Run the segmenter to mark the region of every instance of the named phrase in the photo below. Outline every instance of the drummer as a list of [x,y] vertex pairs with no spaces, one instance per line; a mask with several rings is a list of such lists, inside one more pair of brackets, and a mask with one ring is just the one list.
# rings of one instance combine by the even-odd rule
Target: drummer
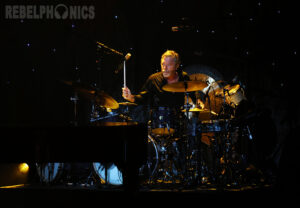
[[162,87],[167,84],[171,84],[183,81],[189,81],[190,79],[187,73],[179,70],[180,62],[180,58],[178,53],[173,50],[168,50],[162,54],[161,59],[161,71],[153,74],[149,76],[142,88],[142,90],[139,94],[133,95],[128,87],[122,88],[122,94],[123,98],[129,101],[137,104],[154,106],[158,106],[179,107],[184,105],[184,100],[185,96],[184,93],[178,93],[163,91]]

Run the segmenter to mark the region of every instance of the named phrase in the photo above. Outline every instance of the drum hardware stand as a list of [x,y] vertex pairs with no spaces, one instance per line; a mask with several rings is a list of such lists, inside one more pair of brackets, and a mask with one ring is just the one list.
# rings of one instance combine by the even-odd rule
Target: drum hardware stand
[[[207,178],[209,174],[207,168],[207,164],[205,164],[203,158],[202,158],[204,153],[203,152],[202,144],[201,140],[202,136],[202,132],[198,127],[198,123],[196,129],[196,131],[199,133],[196,133],[196,140],[197,152],[198,154],[196,158],[196,175],[197,173],[196,180],[196,184],[198,184],[199,185],[208,182],[204,179],[205,177]],[[205,100],[207,97],[210,113],[210,120],[212,115],[211,102],[210,98],[208,94],[210,90],[211,86],[209,86],[209,87],[206,94],[205,95]],[[206,176],[204,175],[203,174],[205,168],[206,170]],[[201,120],[199,123],[200,127],[201,125]],[[198,136],[199,134],[199,138]]]
[[[86,180],[85,184],[83,185],[88,186],[89,182],[89,180],[93,179],[92,178],[92,171],[91,171]],[[91,181],[90,186],[91,185],[93,185],[93,181]]]
[[177,179],[176,175],[174,171],[174,164],[173,162],[174,158],[169,158],[169,156],[172,150],[169,149],[174,147],[171,145],[166,145],[166,147],[160,147],[164,150],[160,151],[162,152],[162,155],[160,157],[158,167],[158,172],[163,174],[160,176],[159,174],[158,179],[162,178],[162,183],[171,181],[173,185],[174,183],[175,185]]
[[[152,174],[150,167],[151,167],[151,163],[150,160],[151,162],[150,157],[150,149],[149,145],[147,145],[148,159],[146,164],[148,169],[148,176],[149,174],[148,180],[148,184],[150,184],[153,177],[153,172]],[[151,142],[148,140],[150,140],[148,137],[147,143]]]
[[[185,158],[186,164],[185,168],[184,173],[185,178],[187,179],[186,184],[191,185],[195,183],[196,180],[197,182],[197,176],[194,175],[197,174],[198,165],[199,161],[195,161],[196,163],[196,167],[194,167],[193,160],[194,160],[193,155],[193,151],[195,150],[189,140],[190,139],[188,133],[187,135],[188,122],[189,124],[188,114],[191,107],[191,103],[190,105],[188,101],[189,96],[189,92],[185,92],[186,100],[186,105],[185,103],[184,108],[186,111],[186,115],[185,120],[186,118],[186,123],[185,121],[186,126],[184,126],[184,135],[182,136],[186,137],[185,154]],[[198,144],[196,144],[197,148],[196,151],[197,157],[196,155],[196,160],[198,160],[198,158],[200,150],[198,146]],[[187,90],[187,84],[185,81],[185,87]],[[196,138],[197,136],[197,132],[195,136]]]

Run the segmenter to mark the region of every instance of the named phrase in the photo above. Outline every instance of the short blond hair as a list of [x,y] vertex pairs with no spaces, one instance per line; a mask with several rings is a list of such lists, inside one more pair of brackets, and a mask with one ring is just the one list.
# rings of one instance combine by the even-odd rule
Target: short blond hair
[[167,50],[167,51],[163,53],[161,57],[161,61],[166,57],[170,57],[174,58],[176,65],[179,66],[180,64],[180,58],[178,53],[173,50]]

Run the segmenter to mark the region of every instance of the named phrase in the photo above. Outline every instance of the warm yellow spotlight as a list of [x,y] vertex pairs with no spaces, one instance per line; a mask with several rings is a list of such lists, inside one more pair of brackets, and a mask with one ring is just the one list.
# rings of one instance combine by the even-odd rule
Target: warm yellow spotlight
[[21,173],[25,174],[29,171],[29,167],[27,163],[21,163],[20,165],[19,163],[18,169]]

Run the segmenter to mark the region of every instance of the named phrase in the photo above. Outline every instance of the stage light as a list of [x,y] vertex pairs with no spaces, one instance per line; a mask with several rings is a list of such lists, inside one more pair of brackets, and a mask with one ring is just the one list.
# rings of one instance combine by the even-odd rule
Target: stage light
[[19,173],[20,171],[23,175],[24,174],[28,173],[29,169],[29,167],[27,163],[22,163],[21,164],[20,163],[18,167]]
[[2,186],[0,186],[1,189],[5,189],[16,188],[24,187],[26,185],[24,184],[18,184],[16,185]]

